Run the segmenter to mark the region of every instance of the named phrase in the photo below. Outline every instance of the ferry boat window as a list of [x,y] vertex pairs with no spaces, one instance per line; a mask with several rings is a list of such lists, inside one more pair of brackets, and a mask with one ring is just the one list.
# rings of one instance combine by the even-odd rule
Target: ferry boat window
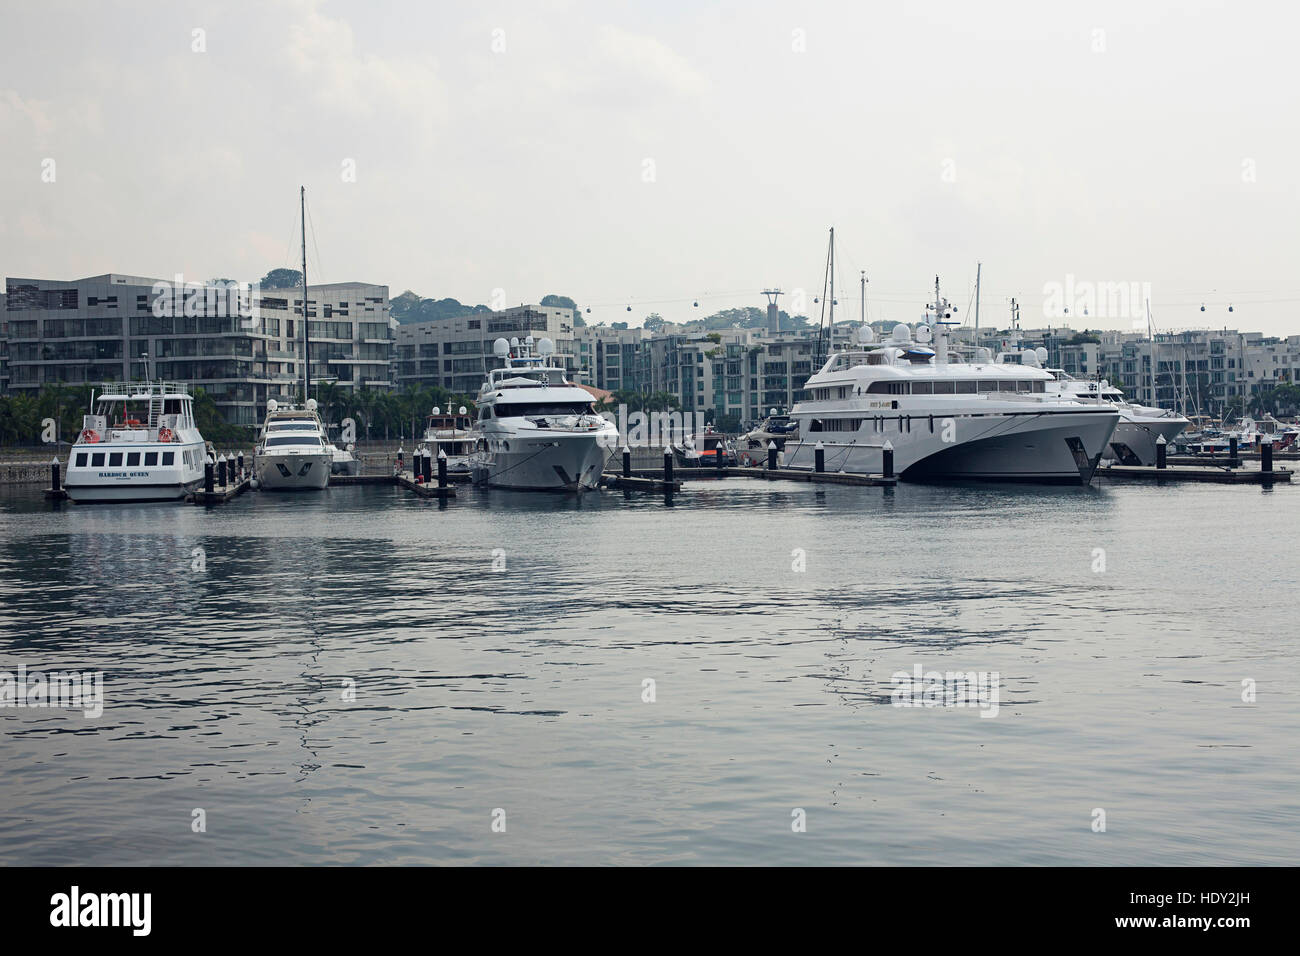
[[88,457],[87,453],[78,453],[76,460],[77,467],[84,467],[87,465]]
[[930,382],[912,382],[912,394],[932,394],[934,391],[934,383]]
[[977,392],[977,382],[973,380],[955,381],[955,394],[973,394]]
[[123,456],[121,452],[109,454],[109,467],[118,467],[122,466]]
[[158,462],[158,452],[145,452],[144,462],[145,466],[156,466]]
[[138,452],[127,453],[126,463],[128,467],[135,467],[140,465],[140,453]]
[[103,467],[105,460],[105,453],[94,453],[92,456],[92,467]]
[[162,453],[162,465],[167,466],[174,464],[174,452],[168,451]]
[[934,394],[955,394],[955,387],[956,383],[953,381],[936,381],[934,384]]

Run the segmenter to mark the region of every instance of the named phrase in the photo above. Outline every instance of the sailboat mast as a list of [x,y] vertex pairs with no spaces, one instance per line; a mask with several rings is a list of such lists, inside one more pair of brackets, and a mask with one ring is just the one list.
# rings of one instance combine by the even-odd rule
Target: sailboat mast
[[979,316],[980,310],[980,285],[982,264],[977,262],[977,277],[975,295],[975,314],[974,318],[975,340],[975,344],[978,345]]
[[303,306],[302,317],[304,372],[304,389],[303,398],[304,404],[310,396],[310,353],[308,303],[307,260],[305,237],[305,186],[300,186],[300,208],[302,239]]
[[1149,299],[1145,300],[1147,314],[1150,349],[1150,383],[1152,394],[1152,407],[1159,407],[1157,396],[1156,357],[1156,347],[1149,303]]

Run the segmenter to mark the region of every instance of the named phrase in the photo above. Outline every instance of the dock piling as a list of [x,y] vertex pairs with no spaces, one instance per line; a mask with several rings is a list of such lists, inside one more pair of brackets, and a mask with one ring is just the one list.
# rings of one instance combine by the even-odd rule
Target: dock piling
[[448,483],[447,462],[447,457],[444,449],[440,448],[438,454],[438,488],[446,488]]
[[227,457],[223,454],[219,456],[217,464],[217,483],[223,488],[227,486]]
[[1260,448],[1261,456],[1261,471],[1265,473],[1271,473],[1273,470],[1273,445],[1271,441],[1263,441]]
[[769,441],[767,452],[767,466],[769,470],[776,470],[778,466],[777,457],[777,448],[774,441]]
[[894,477],[894,450],[891,442],[886,440],[883,446],[882,455],[882,476],[886,478],[890,478]]
[[205,459],[204,474],[204,489],[205,493],[211,495],[214,490],[214,461],[210,455]]
[[673,481],[674,456],[671,448],[665,448],[664,453],[664,481],[670,485]]
[[1238,438],[1232,435],[1229,440],[1229,459],[1228,466],[1230,469],[1239,467],[1241,463],[1239,457]]
[[631,477],[631,454],[629,446],[625,445],[622,450],[622,477],[626,478]]
[[52,460],[51,467],[51,491],[57,494],[61,490],[60,481],[60,463],[57,456]]
[[824,445],[821,441],[817,441],[814,451],[815,459],[814,471],[818,473],[824,473],[825,469],[825,452]]
[[1161,435],[1157,437],[1156,446],[1156,468],[1162,470],[1167,469],[1167,444],[1165,436]]

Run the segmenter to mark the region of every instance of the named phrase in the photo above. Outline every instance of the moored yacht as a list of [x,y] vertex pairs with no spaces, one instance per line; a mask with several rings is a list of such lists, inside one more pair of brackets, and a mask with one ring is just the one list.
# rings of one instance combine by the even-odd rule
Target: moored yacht
[[469,462],[474,443],[473,422],[465,406],[460,406],[457,414],[442,413],[441,407],[434,407],[426,422],[423,441],[436,460],[440,451],[446,455],[448,471],[464,473],[469,470]]
[[331,474],[334,456],[327,446],[325,428],[318,414],[316,401],[310,398],[304,407],[278,404],[274,399],[267,402],[267,415],[257,444],[254,466],[259,488],[267,490],[318,490],[327,487]]
[[765,419],[748,432],[740,436],[736,441],[736,448],[742,455],[746,452],[757,453],[756,457],[761,460],[766,458],[766,450],[769,444],[775,444],[778,450],[783,450],[787,441],[797,440],[799,436],[798,423],[787,415],[779,414],[774,407]]
[[92,403],[93,413],[83,417],[83,427],[70,451],[65,481],[68,497],[76,503],[160,501],[181,499],[202,484],[207,447],[193,420],[192,398],[182,385],[159,383],[112,383],[102,386]]
[[[1118,410],[1120,417],[1109,443],[1107,456],[1127,465],[1156,465],[1158,440],[1163,437],[1171,450],[1175,439],[1190,425],[1186,418],[1170,410],[1146,406],[1126,401],[1121,390],[1104,380],[1099,382],[1076,380],[1062,369],[1047,369],[1054,379],[1047,390],[1079,401],[1111,404]],[[999,361],[1030,361],[1029,356],[1039,363],[1047,359],[1047,350],[1041,347],[1031,352],[1026,351],[1015,357],[999,355]]]
[[617,427],[595,412],[590,393],[566,381],[564,369],[551,363],[555,343],[544,337],[535,344],[531,335],[525,340],[497,338],[493,353],[504,360],[504,367],[490,370],[477,399],[478,419],[470,468],[475,483],[511,489],[582,491],[597,487],[607,460],[617,443]]
[[827,471],[881,473],[886,444],[892,449],[894,472],[902,478],[1007,480],[1089,483],[1120,417],[1114,406],[1079,401],[1047,391],[1053,376],[1038,366],[995,363],[985,349],[972,364],[950,360],[945,319],[952,309],[939,295],[936,281],[935,313],[913,333],[905,323],[895,326],[889,339],[876,344],[870,326],[858,329],[858,345],[833,354],[804,386],[812,398],[795,404],[790,416],[799,422],[800,440],[785,444],[785,467],[812,469],[818,443],[824,447],[824,465]]

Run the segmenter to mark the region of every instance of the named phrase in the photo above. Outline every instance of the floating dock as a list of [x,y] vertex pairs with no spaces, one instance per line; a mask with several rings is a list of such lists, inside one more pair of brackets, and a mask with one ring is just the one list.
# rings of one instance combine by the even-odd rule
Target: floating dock
[[330,486],[373,485],[391,485],[397,483],[394,475],[377,474],[379,475],[331,475]]
[[[897,484],[897,476],[893,476],[840,472],[817,472],[812,470],[780,468],[774,469],[755,467],[735,467],[724,470],[739,477],[747,477],[771,480],[789,480],[833,484],[861,486],[893,486]],[[698,469],[702,477],[708,474],[709,469]]]
[[251,486],[251,476],[246,476],[236,482],[225,485],[214,485],[213,492],[208,492],[200,488],[185,498],[191,503],[202,505],[224,504],[248,490]]
[[603,484],[610,489],[632,490],[669,493],[680,491],[683,483],[679,480],[666,481],[662,476],[663,472],[660,470],[657,477],[635,474],[626,478],[620,474],[605,473],[602,477]]
[[402,472],[390,480],[422,497],[447,499],[456,497],[456,489],[449,479],[447,487],[439,487],[436,477],[432,482],[416,482],[411,472]]
[[1139,480],[1199,482],[1237,484],[1268,484],[1274,482],[1289,482],[1293,473],[1287,469],[1277,469],[1267,472],[1256,469],[1230,469],[1220,466],[1198,465],[1174,465],[1161,469],[1151,466],[1112,465],[1099,467],[1096,472],[1096,477],[1126,480]]

